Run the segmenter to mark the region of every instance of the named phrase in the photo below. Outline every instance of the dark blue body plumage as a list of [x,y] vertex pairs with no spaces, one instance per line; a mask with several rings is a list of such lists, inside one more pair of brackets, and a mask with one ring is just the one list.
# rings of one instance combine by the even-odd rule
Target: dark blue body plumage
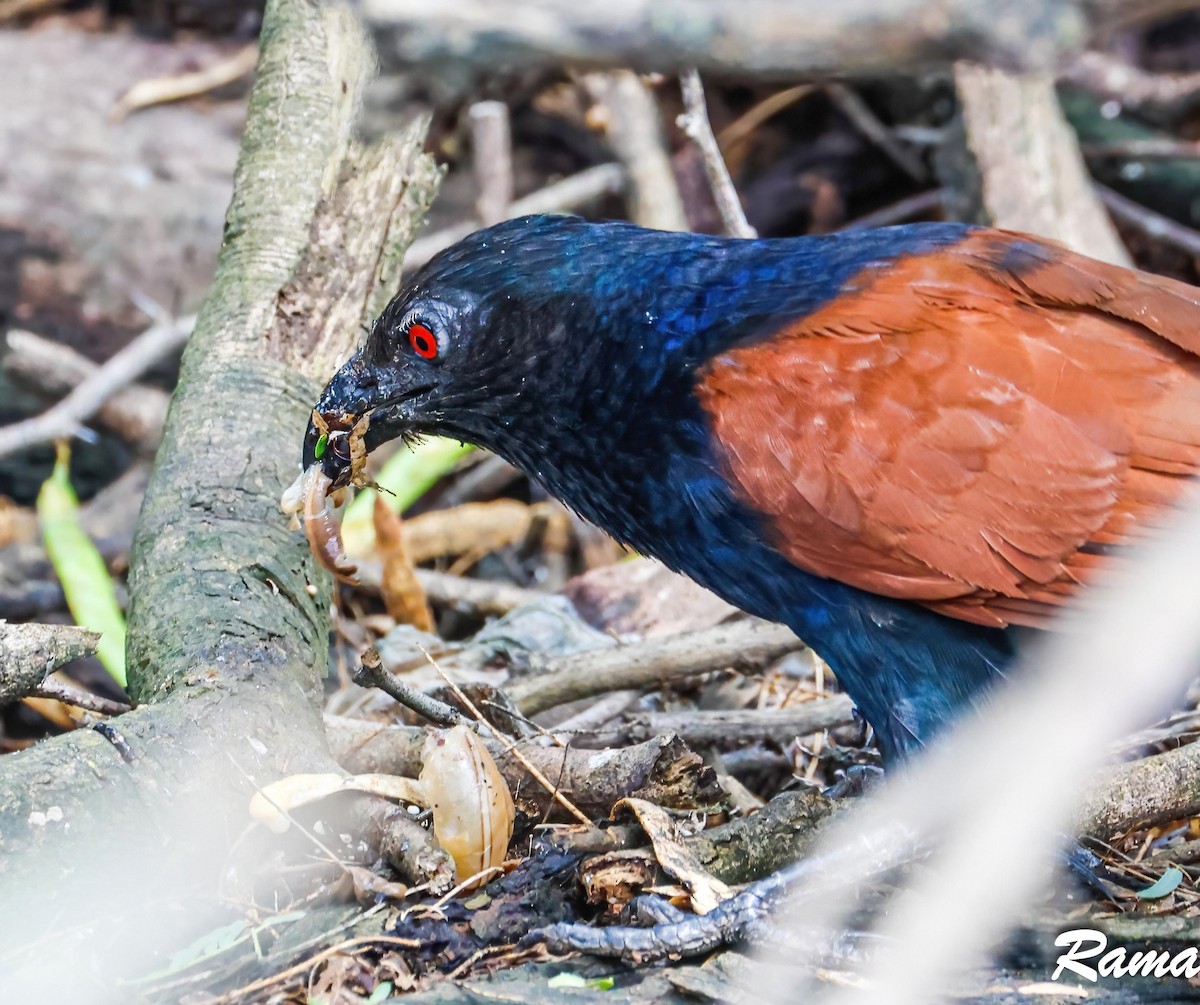
[[[1025,310],[1040,277],[1059,278],[1057,251],[1027,239],[956,225],[922,225],[795,240],[740,241],[541,216],[514,221],[478,233],[429,262],[403,289],[374,326],[366,345],[331,381],[316,408],[337,432],[370,410],[369,447],[398,435],[434,433],[477,443],[509,459],[577,512],[642,553],[652,555],[750,613],[787,624],[827,660],[878,735],[886,756],[901,755],[922,743],[1004,672],[1016,652],[1008,614],[962,620],[930,609],[938,603],[1033,603],[1036,561],[1005,538],[995,545],[1005,575],[1024,578],[1010,591],[955,578],[957,554],[929,559],[927,575],[904,550],[910,506],[898,502],[894,519],[874,516],[881,490],[854,494],[854,479],[842,475],[881,435],[903,447],[904,429],[839,430],[828,474],[809,445],[829,404],[854,397],[890,408],[889,383],[909,372],[918,391],[928,372],[954,375],[952,333],[941,358],[931,351],[888,356],[893,324],[871,296],[907,268],[931,312],[952,301],[954,324],[1011,314],[1000,288]],[[847,383],[818,401],[805,401],[807,381],[836,366],[817,361],[789,374],[770,371],[794,343],[807,352],[846,351]],[[932,494],[976,476],[992,444],[938,446],[928,478]],[[1003,421],[983,414],[1005,396],[968,390],[952,435],[981,440]],[[847,542],[856,534],[881,556],[880,589],[864,589],[876,573]],[[775,406],[723,388],[760,374]],[[825,527],[831,544],[811,562],[799,526]],[[320,461],[334,480],[346,478],[345,453],[330,452]],[[939,456],[963,465],[962,479],[942,474]],[[314,464],[318,429],[309,427],[304,460]],[[856,354],[868,350],[886,353],[869,367]],[[760,481],[745,475],[754,464],[771,468]],[[814,514],[809,524],[789,523],[791,512]],[[914,422],[924,404],[914,392]],[[925,538],[930,521],[917,513]]]

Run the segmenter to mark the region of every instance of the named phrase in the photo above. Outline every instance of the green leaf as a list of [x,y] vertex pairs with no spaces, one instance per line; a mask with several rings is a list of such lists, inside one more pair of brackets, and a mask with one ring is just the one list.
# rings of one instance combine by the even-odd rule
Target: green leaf
[[[465,455],[474,450],[474,446],[443,438],[428,438],[410,448],[403,447],[383,466],[376,482],[385,489],[384,498],[395,511],[402,512],[418,500],[443,477],[452,470]],[[375,549],[373,515],[375,490],[367,489],[360,492],[348,506],[342,524],[342,537],[345,550],[349,555],[363,557],[372,555]]]
[[366,1005],[378,1005],[390,997],[394,987],[393,982],[389,981],[383,981],[377,985],[366,1000]]
[[245,919],[236,920],[206,933],[171,956],[165,967],[132,980],[132,984],[147,984],[172,976],[199,963],[204,963],[250,939],[254,939],[257,951],[257,936],[265,931],[306,918],[308,914],[302,910],[271,916],[252,928]]
[[43,483],[37,499],[37,510],[45,548],[62,586],[71,613],[78,625],[101,633],[97,654],[98,659],[120,686],[126,686],[125,646],[126,628],[112,579],[101,555],[80,526],[78,520],[78,499],[69,478],[70,451],[65,443],[60,443],[55,466],[49,478]]
[[328,434],[322,433],[319,437],[314,448],[314,457],[319,460],[322,459],[326,452],[329,440]]
[[615,978],[612,976],[605,976],[592,979],[587,982],[589,988],[604,991],[612,990],[615,985]]
[[1136,893],[1136,896],[1140,899],[1150,900],[1163,898],[1179,887],[1184,878],[1184,874],[1178,867],[1170,866],[1158,880],[1150,886]]
[[248,926],[245,920],[240,919],[204,934],[171,957],[165,972],[173,972],[184,968],[198,961],[218,954],[237,944],[248,935]]

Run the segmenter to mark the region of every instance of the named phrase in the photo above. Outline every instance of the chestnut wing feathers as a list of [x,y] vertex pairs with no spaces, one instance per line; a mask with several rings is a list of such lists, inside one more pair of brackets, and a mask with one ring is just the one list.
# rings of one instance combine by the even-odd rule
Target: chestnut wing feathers
[[878,265],[861,273],[837,299],[767,339],[722,353],[708,364],[696,388],[737,493],[766,519],[778,547],[796,566],[882,595],[918,601],[946,614],[986,625],[1041,625],[1120,546],[1152,531],[1200,461],[1200,291],[1167,279],[1116,269],[1021,235],[977,231],[953,247]]

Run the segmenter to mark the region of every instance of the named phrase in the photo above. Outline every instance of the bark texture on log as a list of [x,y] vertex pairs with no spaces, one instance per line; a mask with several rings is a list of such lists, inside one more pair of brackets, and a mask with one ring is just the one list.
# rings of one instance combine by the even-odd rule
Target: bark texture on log
[[1179,748],[1132,762],[1109,766],[1102,770],[1092,786],[1084,792],[1075,828],[1081,833],[1107,840],[1136,829],[1200,815],[1200,744],[1191,743]]
[[[313,566],[307,545],[278,509],[279,494],[297,472],[301,438],[312,403],[337,354],[355,345],[364,315],[375,305],[379,262],[394,262],[436,187],[438,172],[421,152],[422,126],[367,152],[351,139],[359,101],[375,63],[368,39],[347,8],[305,0],[278,0],[267,7],[260,63],[216,277],[190,342],[134,540],[130,576],[129,643],[130,691],[143,707],[113,722],[123,739],[116,744],[89,730],[61,737],[6,759],[0,792],[0,901],[6,904],[0,940],[13,954],[0,982],[3,1000],[30,1000],[52,971],[67,994],[87,987],[92,1001],[116,1000],[114,975],[148,971],[155,954],[203,931],[229,849],[249,823],[245,806],[254,786],[294,771],[332,770],[316,703],[327,657],[329,576]],[[309,293],[303,323],[320,335],[294,349],[280,345],[280,315],[301,286]],[[335,223],[351,188],[359,195],[354,242]],[[54,892],[70,895],[71,931],[59,933],[66,906]]]
[[718,74],[755,77],[854,76],[897,72],[965,59],[1018,71],[1052,71],[1118,25],[1159,17],[1183,7],[1188,0],[1158,0],[1140,5],[1118,0],[858,0],[831,3],[814,0],[623,0],[602,4],[581,4],[572,0],[518,0],[503,5],[467,0],[361,0],[360,8],[378,32],[385,62],[437,66],[437,84],[449,88],[462,85],[472,72],[525,71],[538,65],[625,66],[648,72],[665,72],[692,67]]
[[36,691],[50,673],[69,662],[95,653],[100,634],[75,626],[39,624],[0,625],[0,707]]

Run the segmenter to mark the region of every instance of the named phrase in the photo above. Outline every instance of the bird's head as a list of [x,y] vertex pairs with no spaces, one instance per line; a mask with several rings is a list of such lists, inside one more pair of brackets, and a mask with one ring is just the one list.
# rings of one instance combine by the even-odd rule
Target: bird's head
[[[589,424],[614,430],[635,387],[661,375],[670,338],[660,338],[660,320],[648,303],[659,284],[644,274],[657,237],[625,224],[592,225],[574,217],[529,217],[480,231],[436,257],[408,281],[373,326],[364,347],[336,373],[319,399],[304,442],[304,468],[318,461],[335,486],[347,484],[351,471],[350,431],[369,415],[365,444],[368,452],[389,439],[431,433],[455,437],[512,455],[522,436],[545,438],[570,427],[584,409]],[[677,241],[689,235],[662,235],[663,240]]]

